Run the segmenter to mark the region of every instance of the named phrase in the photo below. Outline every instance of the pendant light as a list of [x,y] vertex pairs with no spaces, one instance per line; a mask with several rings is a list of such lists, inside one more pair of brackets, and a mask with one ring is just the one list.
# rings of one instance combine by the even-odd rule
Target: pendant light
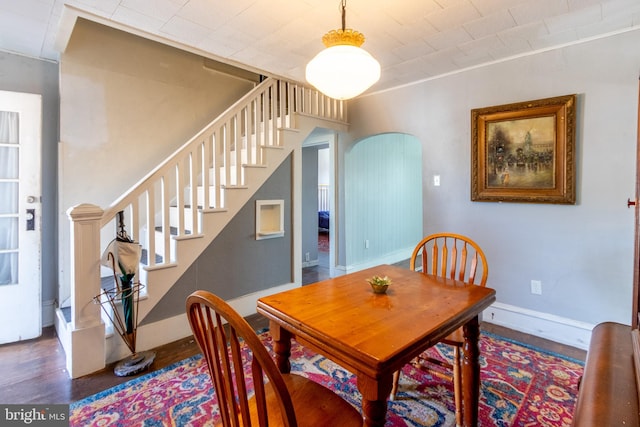
[[321,92],[330,97],[341,100],[349,99],[359,95],[380,79],[380,63],[366,51],[360,47],[365,41],[364,35],[356,30],[345,28],[346,16],[346,0],[342,0],[341,4],[342,18],[342,29],[332,30],[325,34],[322,39],[326,49],[317,54],[306,66],[306,80]]

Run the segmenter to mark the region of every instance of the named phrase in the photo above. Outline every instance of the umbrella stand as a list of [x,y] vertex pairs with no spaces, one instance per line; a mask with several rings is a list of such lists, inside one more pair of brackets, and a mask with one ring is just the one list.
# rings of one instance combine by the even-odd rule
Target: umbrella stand
[[[118,376],[125,376],[134,375],[147,369],[154,361],[156,354],[152,351],[136,352],[137,319],[139,292],[145,286],[139,283],[136,283],[122,289],[117,287],[103,290],[98,296],[94,297],[95,302],[100,304],[112,323],[115,331],[118,333],[131,352],[129,356],[117,363],[114,369],[114,373]],[[132,300],[134,306],[132,311],[133,315],[131,319],[133,326],[131,329],[127,329],[128,320],[126,314],[125,306],[122,302],[126,300]],[[106,309],[110,306],[110,310]]]
[[[102,264],[112,268],[115,285],[112,289],[105,289],[93,299],[101,305],[105,313],[112,323],[115,330],[123,340],[132,354],[115,365],[114,373],[118,376],[125,376],[134,375],[148,368],[154,361],[156,354],[152,351],[136,352],[136,345],[138,306],[140,291],[145,287],[139,282],[133,280],[136,276],[140,257],[140,246],[128,237],[124,228],[123,212],[118,212],[117,238],[109,244],[103,255]],[[119,275],[115,264],[119,267]]]

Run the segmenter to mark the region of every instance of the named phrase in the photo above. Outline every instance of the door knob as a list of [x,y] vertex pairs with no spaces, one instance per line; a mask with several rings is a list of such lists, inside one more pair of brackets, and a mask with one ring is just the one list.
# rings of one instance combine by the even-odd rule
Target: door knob
[[632,206],[635,206],[636,205],[636,201],[631,201],[628,197],[627,206],[628,208]]
[[26,212],[26,229],[27,231],[31,231],[35,230],[35,209],[27,209]]

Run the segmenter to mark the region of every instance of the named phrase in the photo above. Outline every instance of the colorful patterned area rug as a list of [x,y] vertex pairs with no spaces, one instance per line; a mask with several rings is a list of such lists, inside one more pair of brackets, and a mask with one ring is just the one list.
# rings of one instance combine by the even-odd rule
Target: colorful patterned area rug
[[[484,332],[480,337],[481,365],[481,393],[479,411],[479,426],[570,426],[577,393],[577,383],[583,371],[582,362]],[[70,409],[70,426],[211,426],[219,419],[215,397],[204,361],[200,356],[195,356],[71,404]],[[452,384],[408,365],[403,368],[397,398],[389,402],[386,426],[455,426]],[[294,343],[292,347],[292,371],[308,377],[332,389],[360,409],[360,397],[354,375],[329,360]],[[435,357],[450,358],[451,354],[447,347],[439,344],[428,351]],[[262,332],[261,337],[265,345],[272,349],[269,332]]]

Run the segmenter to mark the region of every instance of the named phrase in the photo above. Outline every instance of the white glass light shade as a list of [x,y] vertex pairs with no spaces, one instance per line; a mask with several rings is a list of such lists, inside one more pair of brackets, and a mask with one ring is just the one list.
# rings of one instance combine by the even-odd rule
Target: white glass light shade
[[309,83],[326,95],[335,99],[344,100],[352,98],[362,93],[380,79],[380,64],[366,51],[358,47],[350,45],[337,45],[325,49],[316,55],[306,66],[306,78]]

